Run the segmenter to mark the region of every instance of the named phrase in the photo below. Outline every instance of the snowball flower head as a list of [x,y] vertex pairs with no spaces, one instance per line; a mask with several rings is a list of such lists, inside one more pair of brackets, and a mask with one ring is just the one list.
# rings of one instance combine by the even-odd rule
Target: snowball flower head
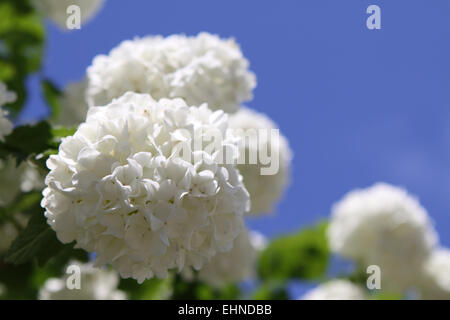
[[80,123],[85,121],[88,109],[88,105],[86,101],[86,94],[87,82],[84,78],[82,81],[69,84],[65,89],[59,101],[61,106],[60,114],[58,116],[54,121],[52,121],[54,125],[70,126],[70,127],[79,125]]
[[77,5],[80,9],[80,19],[82,24],[87,22],[93,18],[98,12],[101,8],[105,0],[32,0],[33,6],[62,29],[65,30],[69,30],[66,24],[69,17],[73,12],[71,11],[67,12],[68,7],[72,5]]
[[149,93],[154,99],[169,98],[183,98],[188,105],[199,105],[206,102],[211,110],[222,109],[226,112],[235,112],[241,103],[252,98],[252,91],[256,84],[255,75],[248,70],[249,63],[243,56],[239,46],[231,39],[225,40],[207,33],[201,33],[196,36],[173,35],[166,38],[159,36],[151,36],[125,41],[115,48],[107,55],[99,55],[93,61],[87,72],[89,81],[88,94],[88,101],[90,105],[105,104],[128,91],[143,93]]
[[352,191],[333,207],[331,220],[328,230],[328,236],[331,250],[345,257],[351,258],[360,263],[363,268],[369,265],[378,265],[381,269],[382,288],[394,291],[408,288],[414,282],[422,267],[423,261],[427,258],[437,241],[437,237],[426,211],[415,198],[411,196],[403,189],[383,183],[379,183],[369,188]]
[[[242,144],[241,155],[245,155],[245,163],[237,165],[243,177],[245,185],[250,194],[251,200],[251,208],[250,213],[255,215],[273,212],[276,204],[282,197],[288,185],[291,169],[292,152],[289,146],[287,139],[278,132],[278,136],[271,137],[271,130],[277,129],[277,125],[273,121],[263,114],[247,108],[242,108],[234,114],[230,115],[230,127],[236,130],[244,130],[235,132],[236,135],[242,134],[241,138]],[[261,152],[265,157],[270,155],[271,163],[267,165],[261,157]],[[270,168],[268,167],[273,166],[273,172],[268,172],[271,174],[263,174],[262,170]],[[256,161],[250,164],[251,154],[257,155]]]
[[[126,300],[126,294],[122,291],[117,289],[119,282],[119,276],[115,271],[95,268],[91,263],[83,264],[75,261],[71,261],[68,266],[78,267],[80,271],[80,280],[79,278],[80,289],[69,289],[67,285],[69,275],[63,278],[49,278],[40,289],[38,294],[40,300]],[[74,283],[69,284],[74,285]]]
[[14,92],[8,91],[6,85],[2,82],[0,80],[0,141],[4,141],[4,137],[8,135],[12,132],[13,128],[13,125],[10,120],[5,116],[7,116],[7,112],[2,109],[2,106],[8,103],[12,103],[16,100],[16,96]]
[[363,300],[368,299],[366,295],[363,288],[347,280],[339,280],[333,280],[326,283],[322,284],[306,293],[300,300]]
[[429,299],[450,300],[450,250],[446,248],[441,248],[433,251],[433,252],[425,264],[423,273],[423,277],[420,290],[422,299]]
[[[132,277],[141,282],[154,276],[164,278],[173,267],[181,271],[185,265],[198,269],[218,252],[225,252],[232,248],[234,240],[241,230],[244,212],[249,209],[249,196],[238,170],[232,165],[222,164],[219,155],[225,151],[232,160],[238,156],[235,136],[224,134],[227,129],[227,116],[221,111],[212,112],[204,105],[197,107],[188,107],[182,99],[162,99],[157,102],[147,94],[138,94],[129,92],[104,107],[90,107],[86,122],[80,125],[74,136],[65,138],[60,146],[58,155],[51,156],[47,163],[50,172],[47,177],[42,204],[46,211],[45,215],[60,240],[65,243],[75,240],[78,247],[97,254],[97,265],[110,264],[124,277]],[[195,142],[206,135],[220,133],[223,139],[218,141],[220,152],[208,153],[203,144]],[[180,153],[180,146],[191,146]]]
[[[221,287],[227,284],[234,283],[254,277],[254,275],[256,264],[256,260],[259,252],[264,249],[266,242],[265,237],[260,233],[253,231],[248,232],[248,231],[244,229],[235,240],[233,249],[225,253],[220,253],[213,257],[211,261],[204,266],[198,273],[198,279],[214,287]],[[187,273],[183,274],[188,278],[192,277],[192,274]]]

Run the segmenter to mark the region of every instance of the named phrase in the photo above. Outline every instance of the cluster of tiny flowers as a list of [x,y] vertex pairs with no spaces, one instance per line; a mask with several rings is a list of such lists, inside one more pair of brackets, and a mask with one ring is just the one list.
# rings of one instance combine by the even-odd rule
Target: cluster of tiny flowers
[[438,248],[433,252],[425,263],[423,273],[421,284],[419,289],[422,299],[431,299],[450,300],[450,250],[446,248]]
[[181,269],[191,266],[198,270],[217,253],[229,251],[235,239],[242,230],[243,215],[250,207],[249,195],[235,166],[221,163],[218,159],[219,153],[211,154],[203,150],[203,146],[193,143],[194,147],[184,152],[189,152],[191,161],[179,156],[180,145],[192,145],[183,132],[191,131],[190,137],[202,137],[216,131],[222,133],[221,148],[233,158],[238,158],[237,138],[226,134],[228,124],[226,115],[221,111],[212,112],[205,104],[199,107],[190,107],[181,99],[163,99],[156,101],[149,95],[129,92],[104,107],[90,107],[86,121],[79,126],[74,136],[63,139],[57,155],[51,156],[47,162],[50,172],[46,178],[46,186],[42,202],[48,222],[55,231],[60,241],[67,243],[75,240],[78,247],[97,254],[96,265],[111,264],[124,278],[131,277],[141,282],[154,276],[162,278],[168,276],[168,269]]
[[[277,139],[271,139],[270,132],[271,129],[277,129],[276,124],[265,115],[247,108],[242,108],[234,114],[230,115],[230,127],[234,129],[242,129],[241,134],[245,134],[245,138],[241,139],[243,148],[242,153],[247,156],[245,163],[238,166],[246,187],[251,197],[251,209],[250,213],[256,215],[264,213],[270,213],[274,211],[274,207],[281,198],[288,185],[291,169],[292,152],[286,138],[280,134]],[[275,164],[275,160],[278,164],[278,170],[273,174],[262,174],[262,168]],[[272,161],[269,165],[263,164],[259,155],[260,152],[267,153],[272,153]],[[257,163],[253,164],[249,163],[250,154],[258,155]],[[258,135],[246,135],[247,129],[255,129]]]
[[415,198],[411,196],[403,189],[382,183],[380,183],[366,189],[352,191],[333,207],[331,220],[328,230],[329,243],[332,251],[357,262],[364,268],[370,265],[378,265],[381,269],[382,288],[392,291],[399,291],[407,289],[415,282],[423,267],[423,263],[437,244],[437,236],[426,211]]
[[8,91],[6,85],[2,82],[0,82],[0,141],[4,141],[4,137],[8,135],[12,132],[13,128],[13,124],[11,122],[6,116],[7,116],[7,112],[1,108],[5,105],[5,104],[14,102],[16,100],[16,96],[14,92]]
[[159,36],[151,36],[124,41],[107,55],[99,55],[93,61],[87,72],[89,82],[88,91],[88,99],[89,105],[104,105],[128,91],[140,93],[148,93],[156,100],[163,98],[183,98],[188,105],[199,105],[206,102],[211,110],[221,109],[227,112],[235,112],[241,103],[252,99],[252,91],[256,84],[256,80],[254,74],[248,70],[249,64],[242,54],[240,48],[232,39],[224,40],[217,36],[206,33],[201,33],[196,36],[173,35],[166,38]]
[[119,277],[117,273],[111,270],[97,269],[91,263],[83,264],[75,261],[68,264],[71,266],[76,266],[80,268],[79,288],[69,288],[67,281],[68,281],[67,277],[59,278],[48,278],[39,291],[39,299],[42,300],[125,300],[127,297],[125,292],[117,289],[119,282]]
[[64,90],[61,96],[59,101],[61,108],[60,114],[58,114],[57,118],[51,122],[56,125],[69,126],[69,127],[76,126],[85,121],[88,110],[88,105],[86,101],[86,96],[87,82],[85,78],[82,81],[69,84]]
[[[253,277],[258,253],[263,250],[266,245],[266,238],[261,234],[254,231],[249,232],[244,229],[235,240],[233,247],[230,251],[223,253],[219,253],[213,257],[211,261],[205,264],[203,268],[197,273],[198,279],[214,287],[221,287],[227,284],[239,282]],[[182,275],[187,279],[193,279],[193,271],[189,269]]]
[[80,10],[80,22],[83,23],[87,22],[94,17],[101,8],[105,0],[32,0],[33,6],[42,13],[42,15],[49,19],[57,25],[63,30],[68,30],[66,25],[69,14],[67,10],[71,5],[75,5],[79,6]]
[[367,296],[363,288],[347,280],[337,279],[339,280],[332,280],[321,285],[309,291],[299,299],[304,300],[366,300]]

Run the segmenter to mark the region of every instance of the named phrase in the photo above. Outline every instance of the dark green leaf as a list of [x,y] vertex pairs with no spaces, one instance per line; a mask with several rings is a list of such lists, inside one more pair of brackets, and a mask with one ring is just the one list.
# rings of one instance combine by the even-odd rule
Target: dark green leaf
[[44,80],[41,82],[41,86],[43,94],[47,102],[51,109],[51,119],[55,119],[59,116],[60,112],[60,104],[61,90],[54,84],[50,81],[48,80]]
[[154,279],[147,280],[140,284],[134,279],[122,279],[118,288],[128,293],[128,298],[134,300],[157,300],[166,299],[170,297],[172,293],[173,278],[169,276],[168,278],[164,279],[152,278]]
[[41,210],[33,214],[27,226],[14,241],[7,253],[5,261],[12,264],[17,265],[32,261],[37,261],[39,265],[43,265],[51,258],[60,253],[65,246],[60,242],[58,240],[55,233],[47,223]]
[[252,299],[257,300],[284,300],[289,299],[289,297],[286,284],[282,282],[266,282],[268,283],[263,283],[254,293]]
[[33,272],[33,266],[31,263],[25,264],[18,266],[14,266],[10,264],[5,264],[0,261],[0,283],[5,286],[5,294],[0,297],[3,299],[35,299],[37,294],[37,290],[32,286],[30,276]]
[[65,275],[66,267],[71,260],[82,262],[87,262],[89,257],[86,251],[79,249],[74,249],[72,244],[65,244],[62,249],[57,252],[46,262],[44,266],[36,267],[32,277],[32,281],[33,285],[37,288],[41,287],[47,279],[51,277],[55,277],[59,278]]
[[231,284],[227,286],[220,288],[215,288],[208,285],[200,281],[196,280],[191,281],[187,281],[181,276],[177,274],[174,279],[173,292],[171,299],[174,300],[182,300],[186,299],[191,300],[208,300],[212,299],[217,300],[227,300],[238,299],[240,295],[240,290],[235,284]]
[[31,215],[33,211],[40,208],[39,204],[42,198],[42,194],[39,192],[31,192],[27,193],[21,193],[12,203],[12,204],[7,207],[0,207],[0,224],[7,222],[12,222],[18,225],[17,221],[14,219],[14,215],[19,213],[26,216]]
[[[34,125],[26,125],[17,127],[10,135],[6,137],[5,142],[0,142],[0,158],[6,159],[10,154],[17,159],[18,163],[27,159],[31,159],[39,166],[44,169],[46,169],[45,160],[51,155],[57,153],[62,138],[74,134],[77,128],[72,128],[60,127],[52,128],[45,120]],[[39,160],[34,157],[38,155],[40,155]]]
[[50,125],[44,121],[33,125],[26,125],[17,127],[10,135],[6,137],[5,142],[0,143],[0,158],[5,158],[10,154],[14,156],[18,161],[18,163],[26,159],[31,155],[43,152],[50,148],[52,144],[52,135]]

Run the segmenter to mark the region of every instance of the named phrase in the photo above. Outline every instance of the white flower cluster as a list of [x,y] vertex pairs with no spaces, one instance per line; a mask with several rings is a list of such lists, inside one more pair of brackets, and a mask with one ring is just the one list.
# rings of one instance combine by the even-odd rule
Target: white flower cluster
[[332,280],[323,284],[322,284],[306,293],[306,294],[299,299],[303,300],[366,300],[367,297],[363,288],[347,280],[337,279],[339,280]]
[[382,288],[396,292],[407,289],[414,284],[423,267],[423,263],[428,257],[437,243],[437,236],[426,211],[415,198],[411,196],[403,189],[382,183],[380,183],[366,189],[352,191],[333,207],[331,220],[328,230],[329,243],[332,251],[357,262],[365,269],[368,265],[378,265],[381,269]]
[[140,93],[148,93],[156,100],[163,98],[183,98],[188,105],[199,105],[205,103],[213,110],[221,109],[227,112],[235,112],[241,103],[252,99],[252,91],[256,84],[256,80],[254,74],[248,70],[249,63],[244,57],[239,47],[232,39],[224,40],[217,36],[206,33],[201,33],[196,36],[173,35],[166,38],[159,36],[151,36],[124,41],[107,55],[99,55],[93,61],[87,72],[88,82],[88,99],[89,105],[104,105],[128,91]]
[[[227,128],[227,116],[221,111],[212,112],[204,105],[200,107],[188,107],[182,99],[162,99],[157,102],[148,95],[129,92],[104,107],[90,107],[86,122],[80,125],[74,136],[63,139],[57,155],[51,156],[47,162],[50,172],[47,177],[42,206],[46,209],[45,216],[61,242],[68,243],[76,239],[77,246],[91,252],[97,252],[97,265],[111,264],[124,278],[132,277],[141,282],[154,276],[166,277],[169,269],[191,266],[198,270],[217,253],[231,250],[234,241],[242,229],[244,211],[249,210],[250,200],[238,170],[232,165],[222,164],[217,160],[218,154],[206,152],[201,144],[192,143],[183,133],[191,131],[190,137],[200,137],[219,131],[222,135],[221,148],[234,159],[238,157],[236,137],[224,134]],[[195,146],[188,151],[192,161],[187,161],[179,156],[180,144]]]
[[103,5],[104,0],[32,0],[33,6],[62,29],[64,30],[68,30],[66,24],[70,12],[67,12],[68,7],[72,5],[77,5],[80,9],[80,17],[81,23],[86,23],[96,15]]
[[84,264],[74,261],[68,264],[71,265],[78,266],[81,272],[79,281],[80,287],[79,289],[75,288],[69,289],[66,282],[67,280],[65,277],[61,278],[51,278],[47,280],[39,290],[39,299],[42,300],[125,300],[127,297],[125,292],[117,289],[119,282],[119,277],[116,272],[102,269],[95,268],[91,263]]
[[421,284],[419,289],[422,299],[445,300],[450,300],[450,249],[444,248],[437,248],[425,263]]
[[5,104],[14,102],[16,100],[16,96],[14,92],[8,91],[6,85],[2,82],[0,80],[0,141],[4,141],[4,137],[8,135],[12,132],[13,128],[13,124],[11,122],[6,116],[7,116],[7,112],[2,109],[2,108]]
[[[292,152],[286,138],[280,134],[278,139],[271,139],[270,132],[271,129],[277,129],[276,124],[265,115],[247,108],[242,108],[234,114],[230,115],[230,127],[234,129],[241,129],[243,146],[242,153],[247,155],[246,163],[237,165],[243,177],[245,185],[251,197],[251,209],[250,213],[255,215],[272,212],[276,204],[282,196],[289,182],[291,167]],[[271,166],[278,162],[278,169],[275,174],[265,175],[261,174],[261,169],[268,166],[262,163],[260,152],[269,152],[274,152]],[[257,163],[253,164],[249,163],[250,154],[258,155]],[[249,134],[245,133],[249,130],[259,130],[250,132],[255,134]]]
[[[111,264],[124,277],[133,277],[140,282],[153,276],[166,277],[168,270],[176,268],[185,275],[192,274],[192,268],[199,270],[199,278],[216,286],[250,277],[254,266],[255,250],[243,225],[242,216],[251,206],[253,214],[271,212],[287,185],[290,172],[291,151],[285,138],[275,141],[268,136],[257,137],[259,143],[253,151],[253,144],[240,150],[245,153],[276,148],[279,153],[279,169],[275,175],[261,175],[262,164],[234,165],[239,155],[240,138],[228,130],[228,122],[224,113],[236,112],[242,103],[251,99],[256,79],[238,45],[231,39],[226,40],[206,33],[195,36],[174,35],[169,37],[151,36],[122,42],[107,55],[97,56],[87,71],[86,79],[79,83],[68,86],[61,99],[61,115],[53,123],[72,126],[83,122],[74,136],[63,139],[58,156],[54,156],[47,162],[51,171],[46,180],[47,186],[42,203],[49,223],[63,242],[76,241],[78,246],[88,251],[97,251],[97,265]],[[230,117],[230,129],[276,129],[276,125],[265,115],[244,108]],[[234,161],[219,162],[219,154],[205,149],[205,142],[188,151],[188,160],[180,155],[180,145],[209,134],[215,130],[220,132],[223,153],[230,152]],[[234,264],[234,257],[238,257],[240,264]]]
[[[224,253],[219,253],[213,257],[211,261],[205,264],[203,268],[198,273],[198,279],[214,287],[221,287],[227,284],[239,282],[253,277],[254,275],[256,260],[259,252],[263,250],[266,245],[266,238],[261,234],[254,231],[249,232],[244,229],[235,240],[233,248],[229,251]],[[193,278],[193,273],[191,269],[184,270],[183,276],[189,280]]]
[[76,126],[85,121],[88,110],[88,106],[86,100],[87,79],[83,79],[82,81],[69,84],[64,90],[61,97],[59,102],[61,107],[60,113],[57,118],[52,122],[56,125],[69,126],[69,127]]

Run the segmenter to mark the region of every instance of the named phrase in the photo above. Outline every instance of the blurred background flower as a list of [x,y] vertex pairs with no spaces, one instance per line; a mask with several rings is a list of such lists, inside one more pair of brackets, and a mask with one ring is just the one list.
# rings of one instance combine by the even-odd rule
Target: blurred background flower
[[[69,274],[62,278],[51,278],[47,279],[39,291],[39,299],[42,300],[126,300],[126,293],[117,289],[119,282],[119,275],[114,271],[96,268],[91,264],[83,264],[77,261],[71,261],[68,266],[74,266],[78,268],[80,272],[79,287],[68,288],[67,281],[71,281]],[[77,273],[73,272],[73,276]]]

